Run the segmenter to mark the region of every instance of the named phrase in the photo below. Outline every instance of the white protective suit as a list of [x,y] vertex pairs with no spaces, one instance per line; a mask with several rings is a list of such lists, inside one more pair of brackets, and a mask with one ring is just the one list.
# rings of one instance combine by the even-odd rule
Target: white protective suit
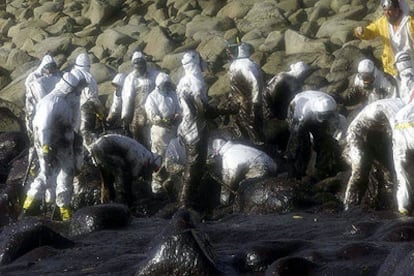
[[[36,111],[35,107],[41,98],[48,94],[55,86],[60,79],[60,74],[56,73],[50,74],[48,70],[45,69],[46,67],[56,63],[52,56],[48,55],[45,55],[42,60],[40,66],[33,72],[29,74],[25,81],[26,92],[25,95],[25,102],[26,124],[26,128],[30,137],[32,134],[32,123],[33,117]],[[32,139],[32,137],[29,138]]]
[[288,106],[290,102],[296,94],[302,90],[304,78],[306,77],[310,69],[309,65],[301,61],[290,65],[290,70],[287,72],[281,72],[277,74],[268,81],[263,91],[263,109],[265,120],[274,117],[281,120],[286,119]]
[[324,118],[320,118],[320,116],[327,112],[331,112],[336,110],[337,106],[336,101],[329,94],[319,91],[309,90],[297,94],[291,102],[289,107],[288,118],[289,123],[292,125],[292,123],[297,122],[300,124],[304,124],[311,121],[318,121]]
[[338,140],[345,127],[337,110],[337,106],[336,102],[331,96],[326,93],[319,91],[308,90],[297,94],[291,102],[289,106],[287,119],[290,130],[290,135],[287,148],[287,156],[290,167],[290,176],[299,178],[305,175],[310,158],[310,150],[312,144],[317,155],[316,164],[316,168],[320,168],[320,160],[326,160],[330,159],[330,165],[324,163],[325,167],[322,171],[328,174],[335,173],[335,162],[339,162],[338,158],[335,158],[336,151],[340,152]]
[[106,121],[111,124],[116,124],[116,122],[120,122],[121,118],[122,106],[122,91],[124,83],[126,76],[127,75],[123,73],[120,73],[116,74],[111,83],[115,88],[115,92],[114,90],[112,102]]
[[238,47],[238,54],[237,58],[233,60],[229,67],[229,72],[228,72],[233,95],[241,107],[239,111],[235,116],[235,122],[240,131],[240,135],[244,138],[251,140],[252,142],[260,144],[263,140],[263,122],[262,105],[264,82],[262,72],[260,66],[250,59],[249,45],[245,43],[241,43]]
[[34,80],[41,77],[43,74],[43,69],[46,65],[51,63],[55,63],[55,61],[52,56],[48,55],[46,55],[42,58],[41,63],[33,72],[32,72],[28,75],[25,81],[25,86],[27,91],[28,90],[29,84]]
[[[155,82],[156,88],[149,94],[145,103],[145,108],[148,121],[151,126],[150,132],[151,144],[151,151],[158,154],[164,158],[166,149],[171,139],[175,138],[177,135],[177,126],[180,113],[180,109],[177,96],[170,78],[166,73],[161,72],[158,75]],[[160,193],[163,189],[163,181],[166,179],[157,172],[154,172],[152,178],[152,182],[151,187],[154,194]]]
[[414,151],[414,102],[412,101],[406,105],[396,114],[393,127],[393,154],[395,173],[396,171],[397,188],[396,197],[398,209],[401,214],[408,215],[412,210],[412,197],[413,189],[412,185],[414,178],[410,164],[411,160],[410,156],[412,156]]
[[35,133],[35,147],[39,159],[40,171],[38,175],[31,184],[27,194],[28,197],[39,200],[43,197],[46,190],[56,192],[46,196],[46,200],[49,202],[53,201],[55,197],[57,206],[66,208],[70,205],[73,188],[73,179],[75,171],[74,142],[75,128],[79,115],[79,103],[80,91],[78,87],[79,80],[70,73],[65,73],[54,89],[50,93],[40,100],[36,108],[40,111],[35,114],[33,121],[33,125]]
[[405,51],[397,53],[395,66],[398,72],[398,76],[397,78],[399,87],[400,97],[405,104],[409,103],[414,95],[413,91],[414,85],[414,64],[412,59],[409,53]]
[[[101,169],[103,175],[111,175],[115,177],[114,190],[115,194],[111,196],[115,201],[130,204],[132,199],[131,183],[138,177],[144,174],[148,174],[159,169],[161,165],[162,159],[159,155],[150,151],[137,141],[127,136],[116,134],[107,134],[102,136],[90,145],[90,152],[95,164]],[[113,183],[106,183],[107,186],[111,186]],[[104,177],[105,182],[108,179]]]
[[159,72],[155,69],[149,68],[144,55],[140,52],[134,52],[131,61],[135,69],[130,73],[126,77],[122,91],[122,106],[121,119],[123,122],[125,130],[129,136],[130,132],[131,132],[132,137],[149,148],[148,126],[146,124],[145,102],[149,93],[155,89],[155,80]]
[[[359,62],[358,67],[358,73],[355,77],[354,82],[354,87],[357,87],[361,89],[366,89],[368,93],[368,104],[380,99],[389,98],[394,98],[398,97],[398,88],[396,84],[391,82],[392,81],[391,77],[387,78],[382,71],[375,67],[375,64],[370,59],[364,59]],[[372,83],[364,82],[365,77],[372,78]]]
[[208,132],[206,120],[206,113],[209,107],[208,103],[207,90],[202,72],[200,55],[196,52],[192,51],[184,54],[181,62],[184,68],[185,74],[180,80],[177,86],[177,93],[182,114],[182,119],[178,127],[178,135],[185,147],[187,162],[184,170],[182,191],[179,199],[181,206],[188,207],[194,204],[195,194],[203,174],[207,156],[208,144],[207,146],[208,136]]
[[246,179],[256,178],[268,176],[275,176],[277,173],[277,165],[271,157],[264,152],[253,147],[241,144],[237,144],[230,141],[226,141],[222,139],[214,139],[212,145],[213,155],[216,157],[221,158],[222,162],[221,171],[221,175],[223,184],[221,188],[220,202],[224,205],[229,204],[231,192],[237,191],[239,183],[243,180]]
[[[378,145],[383,146],[380,135],[375,135],[375,132],[383,133],[388,128],[392,127],[394,118],[397,113],[404,105],[401,99],[396,98],[394,99],[382,99],[374,102],[364,107],[352,121],[347,130],[346,141],[347,145],[344,154],[345,159],[352,169],[352,173],[347,185],[344,201],[344,206],[346,211],[352,205],[360,204],[368,185],[368,179],[369,173],[373,164],[373,159],[379,157],[373,155],[372,149],[375,150]],[[388,159],[386,149],[380,149]],[[373,133],[368,137],[369,132]]]
[[77,125],[77,129],[80,129],[80,133],[82,134],[84,147],[86,147],[97,137],[93,132],[95,128],[96,124],[96,119],[103,120],[104,118],[104,112],[105,108],[99,98],[98,91],[98,86],[96,80],[90,72],[90,61],[89,56],[85,53],[80,53],[76,58],[74,66],[70,72],[80,80],[84,80],[87,84],[87,85],[82,91],[80,98],[81,113],[80,120]]

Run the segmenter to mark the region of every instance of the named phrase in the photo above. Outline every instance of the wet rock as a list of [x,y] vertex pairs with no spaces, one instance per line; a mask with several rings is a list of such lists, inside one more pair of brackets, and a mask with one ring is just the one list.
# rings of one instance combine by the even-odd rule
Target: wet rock
[[290,276],[297,275],[314,275],[317,265],[314,263],[306,259],[298,257],[286,257],[278,260],[269,266],[265,273],[266,276],[275,275],[285,276],[292,275]]
[[378,229],[378,231],[373,236],[379,240],[390,242],[405,242],[414,240],[414,218],[401,218],[401,220],[397,220]]
[[243,248],[242,252],[237,254],[234,258],[233,262],[233,266],[237,267],[241,273],[247,273],[262,272],[266,271],[269,266],[274,262],[279,259],[293,254],[297,251],[305,247],[309,247],[310,243],[305,241],[297,240],[281,240],[279,241],[262,241],[255,243],[247,245]]
[[414,245],[406,243],[397,246],[391,250],[389,254],[379,269],[377,274],[378,276],[397,275],[410,275],[414,273],[414,270],[412,257],[414,250]]
[[130,222],[130,213],[127,206],[122,204],[102,204],[100,205],[90,206],[80,209],[74,213],[70,223],[70,235],[72,236],[84,234],[89,233],[96,231],[108,229],[121,228],[127,226]]
[[145,261],[141,263],[136,275],[219,275],[220,272],[216,266],[216,258],[214,250],[205,234],[196,229],[192,213],[186,210],[179,210],[174,216],[170,223],[160,236],[155,241],[157,245],[155,245]]
[[[0,167],[5,168],[9,168],[14,158],[23,152],[28,146],[29,142],[27,137],[25,133],[21,132],[14,132],[6,132],[0,133]],[[5,179],[1,179],[0,182],[4,182]]]
[[9,264],[24,254],[38,247],[47,245],[62,249],[70,247],[74,245],[72,241],[64,237],[50,228],[41,221],[33,220],[24,220],[14,224],[10,225],[4,228],[0,236],[0,265]]
[[282,213],[290,211],[294,208],[295,195],[296,195],[293,181],[279,178],[267,178],[263,179],[248,179],[241,182],[235,200],[234,207],[234,211],[253,214]]

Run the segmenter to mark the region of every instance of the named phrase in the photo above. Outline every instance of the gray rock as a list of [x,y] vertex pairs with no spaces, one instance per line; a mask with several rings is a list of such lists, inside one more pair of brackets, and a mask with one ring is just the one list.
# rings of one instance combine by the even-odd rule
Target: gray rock
[[175,42],[168,36],[165,30],[159,27],[155,27],[146,35],[145,40],[147,44],[145,48],[144,47],[144,52],[152,56],[157,60],[162,60],[163,57],[174,50],[176,46]]
[[114,69],[107,66],[107,65],[100,63],[95,63],[91,65],[91,72],[92,74],[95,78],[98,84],[107,81],[112,80],[112,79],[116,73]]
[[282,28],[286,28],[289,23],[282,10],[277,7],[277,1],[266,1],[254,4],[245,17],[237,22],[237,26],[240,31],[246,33],[254,29],[258,29],[266,33],[276,30],[281,30]]
[[122,3],[122,1],[112,0],[106,0],[102,1],[98,0],[91,0],[90,4],[88,9],[83,16],[90,19],[92,25],[93,24],[102,24],[106,22],[111,16],[119,11],[121,7]]
[[214,31],[225,31],[234,27],[234,22],[230,19],[229,18],[211,17],[203,16],[199,15],[199,16],[194,17],[194,19],[186,25],[186,34],[185,32],[186,37],[194,37],[195,34],[200,32],[207,33]]
[[127,35],[118,31],[111,29],[107,29],[97,37],[96,42],[96,46],[101,47],[106,50],[110,54],[112,54],[119,45],[128,45],[134,41],[134,39]]
[[311,39],[304,36],[297,32],[291,30],[287,30],[285,34],[285,44],[286,54],[288,55],[292,54],[305,53],[328,52],[327,39]]
[[58,55],[56,54],[62,53],[66,54],[71,46],[72,46],[72,39],[69,35],[65,35],[65,36],[54,37],[50,37],[45,39],[37,44],[32,54],[36,57],[39,58],[43,57],[47,52],[53,53],[53,55]]
[[263,44],[259,46],[259,50],[263,52],[268,52],[270,53],[275,51],[284,50],[284,33],[280,31],[274,31],[270,33],[269,33],[265,40]]
[[33,57],[29,56],[27,52],[16,48],[17,49],[12,49],[9,53],[5,67],[6,69],[13,70],[20,65],[21,65],[30,61],[33,60]]

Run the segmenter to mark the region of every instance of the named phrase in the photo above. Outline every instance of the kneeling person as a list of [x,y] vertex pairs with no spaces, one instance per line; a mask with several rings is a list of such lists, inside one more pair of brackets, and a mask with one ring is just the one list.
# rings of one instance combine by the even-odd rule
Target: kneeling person
[[221,180],[223,185],[221,189],[220,203],[227,206],[230,202],[231,190],[237,190],[239,184],[242,180],[277,175],[277,165],[272,158],[265,153],[253,147],[241,144],[237,144],[231,141],[226,141],[222,139],[215,139],[212,146],[213,154],[213,158],[221,158]]

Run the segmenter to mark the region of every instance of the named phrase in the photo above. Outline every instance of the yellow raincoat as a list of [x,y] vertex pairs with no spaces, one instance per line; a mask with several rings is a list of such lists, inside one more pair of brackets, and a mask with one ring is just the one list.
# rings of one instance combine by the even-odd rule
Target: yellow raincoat
[[[394,65],[395,60],[394,59],[396,53],[394,53],[391,44],[387,18],[383,16],[368,25],[368,26],[364,28],[363,34],[360,36],[355,33],[356,37],[361,39],[368,40],[380,37],[382,40],[384,47],[381,59],[382,61],[383,68],[385,72],[390,74],[395,77],[398,73]],[[414,34],[414,21],[412,17],[408,15],[408,20],[407,22],[410,34]],[[411,36],[409,41],[413,42],[413,37]]]

